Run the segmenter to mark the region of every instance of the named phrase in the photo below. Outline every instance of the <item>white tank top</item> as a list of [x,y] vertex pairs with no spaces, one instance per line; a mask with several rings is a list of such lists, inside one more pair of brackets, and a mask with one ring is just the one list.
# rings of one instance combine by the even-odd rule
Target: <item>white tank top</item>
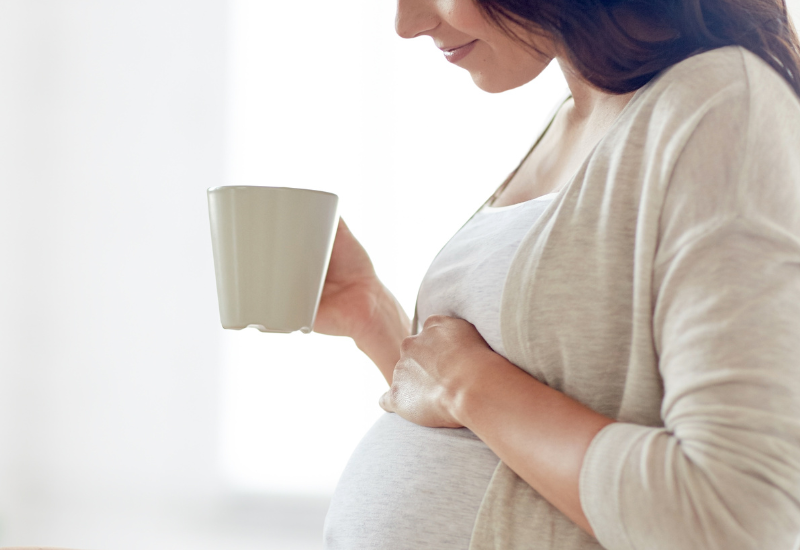
[[[334,493],[325,523],[324,548],[328,550],[418,550],[422,548],[441,550],[467,550],[480,504],[499,459],[476,435],[466,428],[442,429],[420,427],[392,413],[379,418],[353,452]],[[504,284],[511,262],[522,239],[553,199],[554,194],[508,207],[484,207],[449,241],[432,263],[421,285],[418,306],[420,321],[434,313],[462,318],[473,324],[491,347],[502,355],[504,350],[500,334],[500,303]]]
[[420,329],[428,315],[439,314],[463,319],[471,322],[494,351],[505,356],[500,330],[500,304],[505,280],[513,257],[523,237],[553,199],[557,193],[551,193],[526,202],[504,207],[484,207],[452,238],[433,261],[421,284],[418,302]]

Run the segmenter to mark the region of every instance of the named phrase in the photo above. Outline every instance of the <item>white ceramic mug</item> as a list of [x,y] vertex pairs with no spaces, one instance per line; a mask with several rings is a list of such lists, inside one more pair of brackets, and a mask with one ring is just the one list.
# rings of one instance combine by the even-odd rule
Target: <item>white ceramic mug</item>
[[252,326],[261,331],[287,333],[299,330],[305,333],[311,332],[325,279],[338,223],[338,197],[330,192],[278,187],[227,186],[208,189],[208,197],[212,242],[221,324],[226,329],[240,329]]

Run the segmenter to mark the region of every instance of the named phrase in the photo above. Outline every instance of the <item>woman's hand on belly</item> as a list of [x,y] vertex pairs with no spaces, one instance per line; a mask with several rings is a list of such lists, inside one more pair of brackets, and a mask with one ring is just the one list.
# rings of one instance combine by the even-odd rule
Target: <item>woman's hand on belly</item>
[[469,387],[478,376],[478,370],[485,368],[490,364],[489,355],[497,355],[486,343],[473,325],[464,320],[435,314],[426,320],[420,333],[404,339],[400,349],[400,359],[395,366],[391,388],[380,398],[380,406],[388,412],[393,412],[410,421],[426,427],[443,427],[456,428],[464,425],[457,419],[458,401],[463,389]]
[[417,424],[429,427],[468,427],[509,467],[541,495],[589,534],[594,534],[580,504],[579,484],[582,462],[590,443],[600,430],[614,421],[593,411],[564,394],[546,386],[493,351],[469,322],[444,316],[431,316],[426,321],[422,332],[403,341],[400,360],[396,364],[391,389],[380,398],[381,407]]

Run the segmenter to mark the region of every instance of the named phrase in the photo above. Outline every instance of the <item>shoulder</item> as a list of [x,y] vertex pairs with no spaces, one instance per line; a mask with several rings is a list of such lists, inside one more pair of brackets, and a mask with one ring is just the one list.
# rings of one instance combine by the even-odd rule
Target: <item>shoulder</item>
[[696,54],[664,70],[647,85],[651,90],[652,95],[663,97],[678,96],[689,99],[707,97],[723,90],[734,91],[746,90],[748,77],[745,60],[751,53],[738,46],[729,46]]
[[691,139],[695,146],[707,147],[711,140],[739,151],[734,158],[755,157],[762,160],[777,155],[785,161],[800,158],[795,154],[800,148],[800,100],[786,80],[759,56],[740,46],[729,46],[695,55],[663,72],[642,91],[643,112],[654,121],[668,129],[664,139],[673,139],[678,135],[682,145]]
[[786,81],[770,66],[756,55],[741,47],[726,47],[692,57],[666,71],[644,89],[638,116],[647,133],[642,139],[650,145],[647,159],[659,164],[662,176],[657,185],[665,191],[661,221],[666,241],[680,243],[691,230],[702,235],[735,219],[745,219],[758,225],[776,228],[795,239],[800,238],[800,217],[796,216],[800,203],[800,101]]
[[753,111],[757,111],[768,118],[787,118],[791,120],[800,120],[800,100],[786,81],[759,56],[740,46],[729,46],[696,54],[665,70],[640,90],[641,104],[640,114],[653,117],[660,123],[698,121],[709,111],[723,109],[729,119],[734,119],[744,125],[750,125]]
[[786,81],[770,66],[756,55],[739,46],[730,46],[697,54],[665,70],[636,93],[621,125],[626,129],[616,144],[627,150],[632,146],[643,154],[647,162],[658,162],[667,168],[677,161],[689,143],[704,148],[714,142],[734,161],[742,155],[753,154],[751,144],[771,142],[784,151],[798,146],[797,140],[800,129],[800,101]]

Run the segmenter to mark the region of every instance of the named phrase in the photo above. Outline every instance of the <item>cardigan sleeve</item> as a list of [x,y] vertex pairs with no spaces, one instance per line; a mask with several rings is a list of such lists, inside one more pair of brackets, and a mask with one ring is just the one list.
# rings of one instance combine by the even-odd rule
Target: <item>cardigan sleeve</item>
[[609,550],[795,550],[800,547],[800,104],[787,85],[764,64],[746,58],[747,85],[724,96],[704,113],[672,168],[662,209],[658,247],[653,272],[653,334],[665,396],[660,410],[664,427],[650,427],[621,422],[606,427],[595,437],[585,457],[580,480],[582,505],[600,543]]

